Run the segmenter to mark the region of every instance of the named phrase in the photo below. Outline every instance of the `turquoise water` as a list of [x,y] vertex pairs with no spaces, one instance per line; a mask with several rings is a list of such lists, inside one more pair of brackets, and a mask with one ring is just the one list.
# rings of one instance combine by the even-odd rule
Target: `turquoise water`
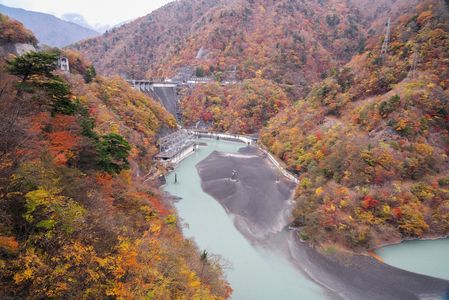
[[402,269],[435,277],[449,280],[449,239],[439,239],[441,240],[411,241],[404,242],[400,244],[384,247],[375,252],[382,257],[386,263]]
[[164,189],[171,194],[182,198],[180,202],[175,203],[179,216],[188,226],[183,229],[184,236],[195,240],[201,250],[220,255],[231,264],[232,268],[226,270],[227,278],[234,290],[232,300],[269,300],[280,299],[284,300],[297,299],[325,299],[323,289],[304,275],[289,263],[282,255],[266,250],[257,249],[249,243],[235,227],[232,220],[219,203],[202,190],[200,178],[195,165],[206,157],[214,150],[225,152],[237,152],[243,144],[230,142],[210,140],[203,140],[209,145],[205,147],[200,147],[197,152],[185,159],[176,170],[178,183],[174,183],[174,172],[167,177],[167,184]]

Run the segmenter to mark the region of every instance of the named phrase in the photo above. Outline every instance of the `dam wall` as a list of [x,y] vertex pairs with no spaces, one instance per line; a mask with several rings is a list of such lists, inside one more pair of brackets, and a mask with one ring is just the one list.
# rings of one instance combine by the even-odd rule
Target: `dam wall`
[[131,80],[127,81],[133,86],[133,88],[150,95],[153,98],[162,104],[166,110],[174,116],[177,117],[177,109],[179,100],[179,96],[177,91],[178,85],[177,83],[165,82],[157,82],[145,80]]
[[164,106],[166,110],[176,117],[177,113],[177,106],[179,99],[179,97],[177,93],[177,86],[173,86],[153,85],[151,91],[152,89],[152,93],[157,100]]

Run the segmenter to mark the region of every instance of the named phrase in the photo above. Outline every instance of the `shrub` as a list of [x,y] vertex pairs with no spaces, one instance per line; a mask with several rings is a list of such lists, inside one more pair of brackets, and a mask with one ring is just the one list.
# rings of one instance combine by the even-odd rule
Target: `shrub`
[[86,83],[90,83],[96,76],[96,71],[93,65],[92,65],[88,67],[84,75],[84,79]]
[[400,100],[400,96],[398,95],[394,95],[388,100],[381,103],[379,107],[379,114],[383,117],[385,118],[386,117],[396,109],[397,109]]
[[327,23],[329,27],[333,27],[337,26],[340,22],[340,21],[339,17],[335,14],[331,15],[327,15],[326,18],[326,23]]
[[197,69],[196,67],[195,75],[198,77],[204,77],[204,73],[205,73],[203,68],[202,67],[198,67]]
[[440,187],[447,186],[449,185],[449,177],[445,177],[440,179],[439,178],[438,183]]
[[416,184],[411,187],[411,192],[421,201],[431,200],[435,195],[432,187],[426,184],[421,182]]

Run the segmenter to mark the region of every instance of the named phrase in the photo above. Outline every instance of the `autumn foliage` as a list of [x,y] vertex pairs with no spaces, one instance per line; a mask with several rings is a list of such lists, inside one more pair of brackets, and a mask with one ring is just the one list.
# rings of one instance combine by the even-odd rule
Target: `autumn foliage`
[[293,95],[304,95],[312,84],[328,74],[330,69],[348,61],[353,55],[364,49],[367,36],[373,21],[383,10],[383,1],[372,1],[369,5],[373,13],[365,15],[366,7],[342,0],[312,1],[265,0],[247,1],[208,1],[187,0],[172,2],[146,16],[107,32],[103,36],[83,41],[73,46],[91,60],[102,74],[120,74],[132,79],[149,78],[163,78],[173,76],[179,68],[189,66],[198,75],[203,75],[218,79],[227,77],[227,73],[235,67],[237,71],[237,79],[251,79],[260,77],[281,84]]
[[[300,182],[296,194],[295,223],[302,224],[301,237],[317,244],[331,241],[352,249],[362,250],[393,241],[428,236],[443,236],[448,234],[447,176],[449,147],[448,134],[448,100],[449,74],[447,1],[338,1],[268,1],[264,0],[223,2],[190,0],[174,2],[148,15],[97,38],[74,45],[94,61],[101,72],[121,74],[131,78],[163,78],[173,76],[179,68],[188,66],[196,76],[206,76],[216,81],[184,92],[182,102],[184,126],[201,125],[213,130],[247,134],[260,132],[261,142],[286,163],[289,170],[298,176]],[[387,54],[380,56],[388,16],[392,17],[392,32]],[[235,68],[236,82],[229,82],[229,73]]]
[[[268,126],[262,130],[261,139],[275,154],[284,160],[290,170],[299,176],[300,183],[295,196],[297,205],[294,214],[301,225],[301,237],[318,244],[331,241],[358,250],[371,248],[383,243],[427,236],[446,236],[449,232],[448,182],[444,180],[449,174],[448,148],[449,78],[448,52],[449,40],[449,17],[443,1],[421,1],[414,9],[394,22],[390,50],[385,59],[379,57],[381,43],[373,39],[367,42],[372,45],[355,57],[344,67],[333,70],[329,76],[313,88],[307,97],[284,110],[269,122]],[[412,73],[415,55],[416,70]]]
[[[449,232],[449,18],[446,1],[348,1],[340,0],[314,1],[262,0],[229,2],[187,0],[173,2],[151,14],[73,46],[86,54],[103,74],[118,74],[136,79],[170,77],[181,67],[190,67],[197,75],[213,78],[215,82],[184,90],[182,99],[183,121],[187,127],[201,125],[214,130],[250,134],[260,132],[260,141],[285,163],[288,169],[298,177],[293,218],[301,238],[314,244],[335,243],[354,251],[363,251],[382,244],[412,238],[447,236]],[[169,132],[177,126],[175,119],[152,99],[132,89],[121,77],[98,77],[93,66],[73,49],[60,52],[34,52],[9,61],[9,73],[0,61],[0,219],[0,298],[151,299],[226,299],[232,291],[224,278],[219,258],[204,259],[192,241],[182,238],[175,213],[148,179],[162,168],[152,160],[157,151],[156,142],[161,132]],[[19,24],[0,16],[0,42],[36,42]],[[383,58],[380,53],[386,20],[385,7],[392,9],[392,34],[387,54]],[[55,72],[54,58],[61,53],[69,58],[73,74]],[[226,82],[230,69],[237,69],[236,82]]]
[[35,45],[37,44],[37,40],[34,36],[32,32],[27,29],[19,22],[11,19],[7,15],[0,14],[0,42],[5,43],[27,43]]
[[1,82],[0,105],[1,109],[0,129],[7,144],[0,143],[0,298],[41,299],[226,299],[232,291],[224,279],[219,259],[202,260],[193,242],[184,239],[177,225],[176,213],[164,202],[157,188],[143,176],[157,171],[158,166],[151,160],[156,151],[155,143],[159,130],[170,130],[175,126],[174,119],[159,104],[141,93],[134,91],[121,79],[97,78],[87,85],[83,73],[77,71],[72,74],[59,74],[53,69],[34,68],[35,63],[40,65],[49,53],[37,52],[20,58],[25,62],[31,62],[31,73],[26,76],[18,66],[16,58],[11,60],[9,71],[15,76],[7,75],[2,59],[0,74]]
[[218,131],[227,131],[235,133],[257,133],[262,127],[266,125],[269,119],[273,117],[280,111],[287,106],[289,102],[286,95],[283,90],[270,81],[259,79],[245,80],[243,83],[226,86],[222,86],[217,83],[198,86],[181,100],[183,111],[183,117],[184,125],[188,127],[194,126],[199,122],[208,127]]

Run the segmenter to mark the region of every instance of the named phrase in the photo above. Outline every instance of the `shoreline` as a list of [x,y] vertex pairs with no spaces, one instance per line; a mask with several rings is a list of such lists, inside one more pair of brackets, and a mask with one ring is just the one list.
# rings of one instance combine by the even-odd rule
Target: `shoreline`
[[445,239],[449,238],[449,233],[448,235],[436,236],[425,236],[421,238],[409,238],[401,239],[398,241],[397,242],[385,243],[378,245],[368,250],[368,252],[374,252],[379,249],[390,246],[398,245],[404,243],[404,242],[417,241],[427,241],[436,240]]
[[[301,242],[295,231],[288,232],[285,241],[277,241],[273,243],[270,239],[274,240],[276,235],[285,235],[284,227],[289,224],[285,218],[283,226],[277,226],[277,233],[273,226],[266,226],[267,218],[276,220],[282,211],[281,207],[291,210],[290,197],[279,198],[267,195],[263,191],[264,200],[253,196],[254,187],[250,182],[246,182],[242,185],[230,184],[226,177],[235,166],[250,164],[247,176],[258,178],[260,190],[272,189],[273,177],[266,177],[259,175],[267,168],[273,170],[272,163],[267,157],[259,153],[259,161],[236,156],[231,159],[229,155],[215,152],[196,165],[201,178],[203,191],[209,194],[221,204],[229,215],[235,220],[234,224],[241,233],[257,246],[273,248],[284,248],[284,253],[298,269],[304,272],[314,281],[331,293],[330,298],[359,299],[418,299],[423,296],[443,296],[449,288],[449,281],[415,273],[400,269],[378,261],[365,253],[357,254],[353,253],[329,255],[322,253],[305,242]],[[258,149],[241,148],[239,153],[254,155],[258,153]],[[268,209],[270,214],[261,220],[261,215],[257,212]],[[236,191],[229,194],[229,190]],[[249,199],[244,199],[245,194]]]
[[[268,150],[265,146],[256,142],[247,143],[251,140],[249,136],[245,135],[216,132],[204,132],[191,129],[186,129],[197,137],[197,140],[214,140],[218,137],[222,140],[231,142],[242,143],[242,149],[249,146],[253,147],[265,155],[268,162],[278,169],[285,178],[293,182],[297,185],[299,181],[297,177],[290,172],[282,165],[282,161],[271,153]],[[357,253],[361,255],[372,256],[369,252],[374,252],[378,249],[385,247],[397,245],[409,241],[420,241],[444,239],[449,238],[449,234],[441,236],[425,236],[421,238],[404,238],[394,241],[383,243],[375,246],[363,252]],[[191,151],[186,155],[177,163],[173,165],[173,169],[167,173],[173,172],[182,161],[191,155],[196,151]],[[207,143],[204,144],[198,143],[197,146],[207,146]],[[225,207],[223,208],[230,214],[233,214]],[[181,199],[177,199],[178,202]]]
[[322,285],[338,294],[345,299],[419,299],[423,297],[445,297],[449,289],[449,281],[400,269],[381,262],[372,257],[360,254],[336,255],[325,255],[314,249],[304,242],[300,241],[299,237],[293,232],[288,239],[291,254],[296,264],[305,266],[305,270],[309,273],[311,277]]
[[368,255],[373,258],[382,263],[385,263],[383,258],[379,255],[375,253],[376,252],[370,250],[369,252],[368,250]]
[[[313,281],[322,286],[325,294],[331,299],[418,299],[424,296],[442,296],[449,291],[449,281],[415,273],[399,269],[379,261],[367,252],[358,254],[349,253],[345,255],[325,255],[299,239],[295,231],[285,231],[288,224],[288,217],[277,218],[285,212],[291,213],[292,205],[291,196],[296,186],[290,182],[291,186],[290,196],[282,200],[277,197],[267,197],[262,192],[262,198],[266,197],[268,202],[258,201],[258,197],[245,201],[232,201],[235,195],[227,190],[236,191],[238,199],[250,198],[255,191],[254,184],[243,184],[229,179],[233,166],[243,166],[247,163],[251,162],[243,175],[248,180],[268,170],[272,171],[275,167],[259,147],[250,148],[242,146],[237,155],[215,152],[211,153],[207,158],[197,164],[196,168],[201,178],[201,185],[204,192],[212,196],[225,210],[232,219],[235,226],[249,241],[259,247],[270,248],[274,251],[281,252],[302,272]],[[271,183],[284,180],[289,181],[287,177],[276,178],[272,176],[263,176],[256,180],[258,186],[266,187]],[[270,213],[262,219],[276,220],[273,222],[261,221],[260,210]],[[283,235],[281,242],[275,240],[277,235]],[[388,245],[400,244],[406,240],[402,240]],[[380,245],[374,249],[378,249],[387,245]],[[426,239],[439,239],[431,237]],[[259,160],[254,158],[259,155]],[[271,207],[275,209],[266,209]]]

